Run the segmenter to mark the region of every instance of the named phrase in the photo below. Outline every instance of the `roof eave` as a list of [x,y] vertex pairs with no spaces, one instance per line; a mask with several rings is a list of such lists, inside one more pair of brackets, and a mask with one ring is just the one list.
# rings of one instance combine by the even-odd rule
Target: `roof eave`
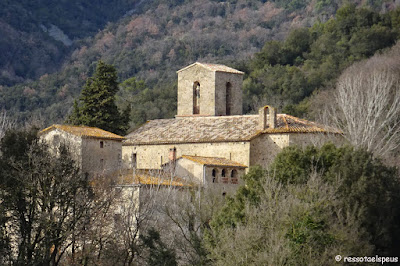
[[224,165],[220,164],[222,165],[214,164],[204,164],[202,165],[213,167],[221,167],[236,168],[248,168],[247,166],[241,165],[242,166],[236,165]]
[[[81,135],[77,135],[70,133],[71,134],[82,138],[89,139],[98,139],[111,140],[122,141],[127,139],[125,138],[119,138],[105,137],[93,136]],[[67,133],[69,133],[68,131]]]
[[325,135],[330,134],[339,135],[343,135],[343,133],[339,132],[324,130],[305,131],[305,130],[297,130],[284,129],[280,130],[278,129],[271,132],[270,128],[266,130],[256,132],[255,134],[248,139],[248,141],[250,141],[256,138],[261,135],[268,134],[272,135],[275,134],[323,134]]
[[133,142],[129,143],[125,142],[122,143],[123,146],[145,145],[159,145],[178,144],[185,144],[204,143],[215,143],[234,142],[247,142],[251,140],[251,138],[247,138],[245,139],[223,140],[211,140],[191,141],[164,141],[144,142]]

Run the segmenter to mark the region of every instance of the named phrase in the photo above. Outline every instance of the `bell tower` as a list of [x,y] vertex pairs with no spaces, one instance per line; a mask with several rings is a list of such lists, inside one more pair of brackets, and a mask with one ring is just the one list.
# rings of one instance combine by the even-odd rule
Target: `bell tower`
[[223,65],[211,64],[206,64],[197,62],[178,71],[178,109],[177,116],[213,116],[242,115],[242,90],[243,72],[237,70]]

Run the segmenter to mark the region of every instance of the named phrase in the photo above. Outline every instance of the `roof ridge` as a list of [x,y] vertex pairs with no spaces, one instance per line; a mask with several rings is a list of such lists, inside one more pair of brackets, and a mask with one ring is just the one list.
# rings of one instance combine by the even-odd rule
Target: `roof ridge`
[[[222,64],[204,63],[196,61],[196,62],[189,65],[175,72],[178,73],[192,67],[196,65],[199,65],[211,71],[216,72],[229,72],[237,74],[243,74],[245,73],[241,71],[231,67]],[[212,69],[212,66],[218,67],[221,69]],[[222,68],[226,68],[225,70]]]
[[116,140],[121,140],[125,139],[125,138],[112,132],[107,131],[103,129],[97,127],[93,127],[82,125],[53,124],[53,125],[42,130],[37,134],[41,135],[45,133],[55,129],[71,134],[76,136],[88,138],[113,139]]

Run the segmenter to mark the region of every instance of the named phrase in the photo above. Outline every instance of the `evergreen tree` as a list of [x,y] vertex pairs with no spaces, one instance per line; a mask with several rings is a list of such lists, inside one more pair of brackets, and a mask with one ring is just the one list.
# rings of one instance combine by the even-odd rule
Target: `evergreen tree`
[[78,101],[75,99],[74,101],[73,110],[71,114],[69,116],[65,122],[68,124],[79,125],[80,123],[80,111]]
[[132,109],[130,104],[129,103],[123,111],[121,117],[121,122],[122,120],[121,126],[121,130],[126,133],[127,132],[129,128],[130,116]]
[[147,259],[148,265],[153,266],[159,265],[170,266],[176,266],[177,264],[176,259],[176,255],[174,250],[168,248],[166,244],[161,240],[159,232],[153,228],[150,228],[146,235],[141,236],[144,246],[148,248],[149,250],[148,258]]
[[93,77],[88,79],[84,88],[82,91],[80,99],[82,105],[78,107],[78,103],[74,103],[74,108],[72,113],[67,120],[68,123],[96,127],[121,135],[125,134],[128,125],[126,123],[128,119],[120,113],[115,103],[115,96],[118,91],[118,78],[115,67],[107,64],[100,60],[98,61],[96,71]]

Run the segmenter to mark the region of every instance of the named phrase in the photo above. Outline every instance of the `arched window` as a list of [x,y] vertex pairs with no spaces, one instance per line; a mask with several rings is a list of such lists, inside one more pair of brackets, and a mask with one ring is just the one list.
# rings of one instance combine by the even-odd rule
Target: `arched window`
[[212,172],[212,176],[215,177],[216,177],[217,172],[216,169],[213,169]]
[[217,172],[217,170],[216,169],[212,169],[212,183],[218,183]]
[[200,83],[196,81],[193,85],[193,114],[200,114]]
[[233,169],[231,172],[230,176],[231,178],[230,183],[233,184],[238,184],[238,174],[237,170]]
[[227,82],[226,85],[226,115],[231,115],[232,103],[232,86],[230,82]]
[[225,184],[228,184],[229,182],[229,177],[227,177],[227,171],[226,169],[222,169],[221,174],[221,182]]
[[238,175],[236,170],[232,170],[231,173],[231,178],[237,178],[237,174]]

